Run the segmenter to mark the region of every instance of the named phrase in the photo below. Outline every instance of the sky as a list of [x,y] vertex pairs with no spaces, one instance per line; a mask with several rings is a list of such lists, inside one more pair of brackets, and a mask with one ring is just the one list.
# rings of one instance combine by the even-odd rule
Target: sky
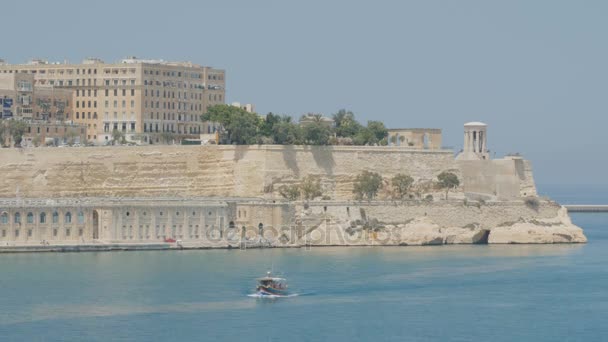
[[360,121],[381,120],[389,127],[442,128],[444,145],[461,150],[464,122],[481,121],[488,124],[488,145],[492,156],[500,157],[507,153],[519,152],[532,161],[537,184],[608,184],[605,130],[608,123],[608,1],[516,0],[405,1],[279,0],[247,0],[146,2],[109,0],[99,1],[35,1],[21,0],[2,3],[0,25],[4,34],[0,57],[11,63],[23,63],[33,58],[77,62],[86,57],[99,57],[107,61],[116,61],[127,56],[171,60],[183,60],[226,70],[227,102],[253,103],[260,114],[270,112],[298,116],[310,112],[332,114],[343,108],[353,111]]

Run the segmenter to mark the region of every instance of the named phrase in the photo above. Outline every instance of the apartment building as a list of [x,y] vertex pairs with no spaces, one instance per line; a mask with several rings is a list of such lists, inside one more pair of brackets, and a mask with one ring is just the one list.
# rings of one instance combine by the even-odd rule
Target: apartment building
[[34,60],[27,64],[0,64],[0,74],[29,74],[34,76],[34,86],[72,90],[72,112],[65,115],[65,119],[86,126],[86,137],[88,141],[101,144],[112,141],[114,130],[122,132],[127,140],[143,143],[164,143],[181,139],[198,137],[202,133],[211,133],[217,129],[217,124],[201,121],[200,115],[205,112],[209,106],[225,102],[225,71],[193,64],[189,62],[170,62],[159,60],[146,60],[130,57],[117,63],[106,63],[99,59],[93,58],[86,59],[79,64],[59,63],[52,63],[42,60]]
[[34,80],[33,76],[25,74],[0,74],[0,118],[9,119],[7,118],[31,119],[33,112],[33,96],[34,90],[33,88]]

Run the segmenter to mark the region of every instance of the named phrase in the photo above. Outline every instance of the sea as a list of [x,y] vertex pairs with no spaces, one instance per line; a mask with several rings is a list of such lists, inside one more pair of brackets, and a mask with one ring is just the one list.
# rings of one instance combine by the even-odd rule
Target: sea
[[[409,341],[608,341],[608,214],[598,213],[572,215],[573,222],[584,228],[589,243],[573,245],[465,245],[460,246],[327,248],[224,250],[4,254],[0,256],[0,341]],[[608,204],[608,188],[593,186],[540,186],[540,192],[563,203]],[[252,298],[256,278],[270,270],[289,279],[291,298],[268,299]]]

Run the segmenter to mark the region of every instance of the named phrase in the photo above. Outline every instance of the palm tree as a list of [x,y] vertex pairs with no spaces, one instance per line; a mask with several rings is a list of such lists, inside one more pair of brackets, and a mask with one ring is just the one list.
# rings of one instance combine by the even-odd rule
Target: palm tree
[[336,127],[339,127],[344,123],[348,121],[354,121],[354,114],[352,111],[348,111],[344,109],[340,109],[337,113],[333,114],[332,117],[335,123]]

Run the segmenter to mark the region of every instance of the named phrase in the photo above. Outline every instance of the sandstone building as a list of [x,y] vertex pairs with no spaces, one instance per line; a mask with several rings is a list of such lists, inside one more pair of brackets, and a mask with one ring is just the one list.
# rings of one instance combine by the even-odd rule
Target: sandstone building
[[[216,128],[214,124],[201,121],[200,116],[211,105],[225,103],[225,71],[197,65],[187,62],[168,62],[160,60],[142,60],[131,57],[116,63],[105,63],[99,59],[93,58],[85,59],[81,64],[51,63],[41,60],[35,60],[27,64],[0,64],[0,74],[19,75],[14,77],[21,78],[23,74],[34,75],[34,87],[48,86],[72,91],[73,113],[66,113],[65,119],[87,126],[87,140],[98,143],[106,143],[112,140],[112,132],[116,130],[123,132],[127,139],[151,144],[162,143],[172,139],[189,138],[197,137],[200,133],[211,133]],[[23,118],[32,118],[33,110]]]

